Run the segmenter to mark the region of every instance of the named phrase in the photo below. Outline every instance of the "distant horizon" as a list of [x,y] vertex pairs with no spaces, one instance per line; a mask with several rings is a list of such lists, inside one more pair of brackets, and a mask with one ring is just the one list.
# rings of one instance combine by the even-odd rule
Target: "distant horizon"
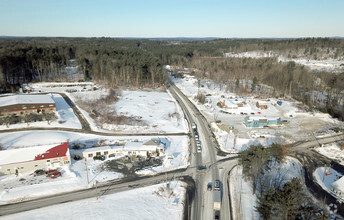
[[306,37],[308,36],[302,37],[182,37],[132,37],[125,37],[105,36],[55,36],[18,36],[0,35],[0,38],[101,38],[122,39],[207,39],[211,40],[218,39],[297,39],[318,38],[325,38],[336,39],[340,39],[344,38],[344,36],[338,36],[318,37]]
[[187,38],[207,38],[211,36],[215,38],[298,38],[340,36],[344,36],[344,28],[342,28],[344,1],[340,0],[325,1],[321,0],[286,0],[264,0],[260,1],[254,0],[173,0],[148,0],[144,1],[136,0],[121,1],[117,0],[103,0],[99,1],[83,0],[75,0],[71,1],[63,0],[56,1],[36,0],[1,0],[0,5],[0,35],[9,36],[56,37],[90,37],[139,38],[179,38],[183,36]]

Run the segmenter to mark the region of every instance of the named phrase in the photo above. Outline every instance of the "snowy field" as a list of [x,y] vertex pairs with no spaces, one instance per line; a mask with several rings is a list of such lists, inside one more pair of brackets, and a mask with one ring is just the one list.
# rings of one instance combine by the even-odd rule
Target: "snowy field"
[[[181,109],[174,98],[167,92],[154,91],[132,91],[127,90],[122,91],[117,102],[108,106],[110,111],[112,110],[116,116],[123,116],[131,118],[134,120],[138,120],[142,122],[138,125],[122,124],[114,124],[107,122],[99,124],[94,119],[90,117],[89,113],[80,107],[81,111],[90,124],[92,129],[93,130],[107,132],[119,132],[123,133],[128,132],[147,133],[151,132],[160,133],[188,132],[188,126]],[[108,90],[103,90],[68,93],[70,98],[75,101],[80,99],[86,102],[93,102],[102,98],[108,94]]]
[[[202,87],[198,88],[198,83],[196,78],[192,76],[184,74],[184,78],[173,78],[175,84],[197,107],[208,120],[211,124],[217,139],[223,151],[228,152],[235,153],[245,149],[250,145],[260,143],[267,146],[273,142],[283,143],[291,143],[303,140],[313,140],[319,131],[326,132],[322,135],[331,134],[330,128],[337,127],[344,128],[344,124],[336,119],[332,118],[329,114],[306,112],[297,107],[302,104],[296,101],[270,98],[265,100],[258,99],[250,96],[245,97],[241,97],[231,92],[227,92],[225,86],[221,86],[210,80],[203,79],[200,83]],[[277,125],[272,125],[262,128],[254,128],[246,127],[243,119],[247,116],[254,118],[268,119],[271,118],[280,118],[284,123]],[[205,104],[199,103],[195,98],[198,92],[205,94]],[[256,106],[257,102],[266,104],[268,109],[261,109]],[[222,108],[217,105],[220,101],[228,107]],[[282,101],[282,105],[278,105],[276,101]],[[215,124],[214,119],[222,122]]]
[[47,121],[35,122],[30,122],[28,126],[28,124],[24,122],[16,124],[12,124],[8,127],[5,125],[0,125],[0,130],[4,130],[21,128],[36,127],[58,128],[64,127],[62,128],[68,128],[81,129],[82,127],[80,122],[74,113],[72,108],[68,105],[62,96],[58,94],[49,94],[55,102],[56,104],[56,114],[57,118],[58,119],[52,120],[49,125]]
[[287,58],[286,56],[282,55],[278,55],[278,52],[272,51],[246,51],[248,52],[236,53],[226,53],[225,52],[224,57],[235,58],[253,58],[257,59],[262,58],[271,58],[276,57],[278,62],[288,62],[292,61],[298,64],[303,65],[307,67],[312,70],[326,71],[331,72],[339,72],[343,71],[344,67],[340,65],[344,63],[343,58],[335,59],[331,59],[315,60],[309,59],[303,56],[304,57],[301,56],[297,58]]
[[[73,159],[70,166],[60,167],[62,176],[55,179],[51,179],[41,176],[35,177],[30,173],[20,173],[17,178],[15,175],[0,176],[0,185],[3,190],[0,193],[0,204],[26,200],[45,195],[50,195],[63,192],[86,188],[92,186],[96,181],[101,182],[109,180],[118,179],[125,176],[125,174],[113,171],[108,171],[101,169],[102,165],[106,162],[116,158],[109,158],[104,161],[95,161],[91,159],[86,160],[89,173],[89,185],[87,182],[85,162],[82,160],[77,161]],[[15,149],[36,146],[59,144],[68,140],[70,143],[82,145],[88,148],[96,146],[100,143],[111,145],[117,142],[123,143],[136,140],[141,141],[147,141],[153,138],[158,139],[158,137],[128,136],[115,137],[101,136],[79,133],[56,131],[23,131],[3,134],[0,134],[0,145],[5,149]],[[164,171],[172,170],[180,168],[186,168],[189,164],[189,156],[188,147],[189,141],[187,136],[174,136],[172,137],[160,137],[161,141],[166,143],[166,147],[165,151],[166,155],[163,159],[161,165],[137,171],[136,175],[152,174]]]
[[344,165],[344,151],[340,149],[340,147],[338,143],[334,143],[330,144],[327,144],[322,147],[320,147],[314,148],[314,150],[323,155],[334,160],[343,165]]
[[72,218],[79,219],[160,219],[172,220],[183,219],[183,212],[186,189],[185,188],[185,184],[181,182],[169,182],[169,188],[166,183],[165,183],[118,193],[103,196],[98,199],[93,198],[46,207],[38,210],[33,210],[2,217],[2,219],[45,219],[49,216],[53,215],[53,219],[68,219]]

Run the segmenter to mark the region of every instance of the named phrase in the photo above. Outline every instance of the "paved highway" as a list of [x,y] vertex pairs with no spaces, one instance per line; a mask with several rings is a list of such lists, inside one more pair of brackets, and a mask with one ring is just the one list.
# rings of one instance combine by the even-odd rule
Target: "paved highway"
[[[213,202],[213,195],[212,191],[207,191],[207,186],[208,182],[213,182],[220,177],[216,162],[216,149],[219,149],[212,132],[209,127],[209,125],[205,118],[200,114],[198,110],[182,92],[173,84],[169,89],[171,93],[174,97],[179,103],[188,117],[190,122],[195,122],[197,125],[197,129],[201,143],[202,149],[202,153],[196,153],[196,157],[195,164],[196,166],[205,165],[208,167],[206,170],[199,170],[195,179],[196,185],[196,194],[193,209],[192,216],[191,214],[192,219],[214,219]],[[192,152],[195,152],[195,148]],[[210,168],[209,165],[213,165]]]

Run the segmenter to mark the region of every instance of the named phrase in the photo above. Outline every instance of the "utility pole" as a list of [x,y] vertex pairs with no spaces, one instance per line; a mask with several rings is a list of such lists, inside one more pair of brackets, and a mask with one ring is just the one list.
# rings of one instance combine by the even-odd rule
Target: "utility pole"
[[85,159],[85,164],[86,170],[87,182],[89,186],[89,181],[88,170],[86,158]]
[[99,195],[97,187],[98,181],[96,181],[96,190],[97,198],[96,196],[97,200],[99,199]]

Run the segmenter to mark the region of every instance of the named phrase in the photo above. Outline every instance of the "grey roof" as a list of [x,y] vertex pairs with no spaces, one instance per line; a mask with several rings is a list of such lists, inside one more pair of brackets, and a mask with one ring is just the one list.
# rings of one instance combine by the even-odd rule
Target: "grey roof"
[[51,96],[47,95],[27,95],[21,94],[19,95],[13,95],[2,97],[0,97],[0,106],[7,106],[19,104],[36,104],[34,103],[41,104],[55,104],[55,103]]

